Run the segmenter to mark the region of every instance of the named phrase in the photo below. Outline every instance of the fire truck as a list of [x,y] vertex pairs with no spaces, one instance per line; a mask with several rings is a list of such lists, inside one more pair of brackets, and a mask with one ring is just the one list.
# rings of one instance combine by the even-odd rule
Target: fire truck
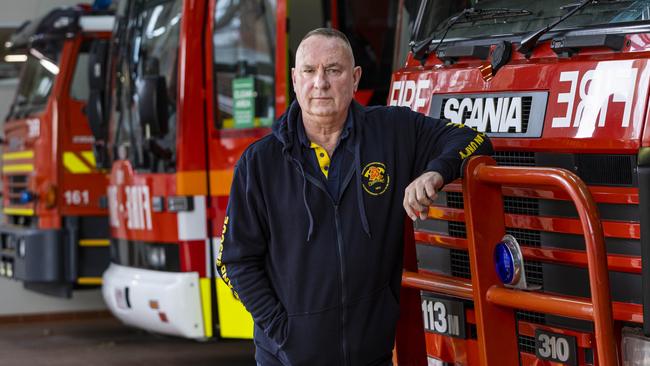
[[106,173],[97,168],[92,150],[94,140],[88,124],[86,105],[89,91],[87,65],[91,57],[90,48],[93,40],[109,38],[113,23],[113,16],[103,11],[93,11],[87,6],[55,9],[39,19],[23,24],[5,45],[8,53],[25,59],[16,95],[3,126],[4,142],[2,149],[3,222],[0,226],[0,275],[23,282],[24,288],[55,296],[70,297],[74,288],[95,288],[101,284],[101,276],[109,261],[108,219],[105,198],[107,182]]
[[407,232],[400,321],[396,343],[397,363],[405,365],[649,365],[650,360],[650,267],[641,264],[650,260],[648,147],[650,143],[648,123],[648,93],[650,78],[649,1],[580,1],[552,0],[540,2],[507,0],[404,2],[399,29],[406,29],[410,37],[397,46],[401,55],[408,55],[401,69],[393,74],[388,104],[406,106],[428,115],[473,127],[489,136],[496,152],[492,158],[475,158],[466,162],[464,180],[447,185],[427,214],[429,219],[415,222],[413,232]]
[[271,122],[285,110],[291,97],[288,85],[289,66],[298,43],[307,31],[320,26],[330,25],[350,33],[358,61],[372,76],[356,97],[364,103],[385,102],[392,61],[395,23],[396,6],[388,1],[375,2],[372,8],[340,1],[201,0],[195,1],[168,0],[158,1],[131,0],[119,2],[113,41],[108,51],[107,86],[113,91],[104,98],[93,98],[99,118],[91,122],[96,133],[96,154],[99,165],[111,168],[108,196],[111,236],[112,262],[103,277],[103,296],[111,312],[126,324],[161,333],[197,339],[214,337],[235,338],[252,338],[252,319],[230,289],[219,278],[215,266],[234,167],[244,149],[250,144],[270,132]]

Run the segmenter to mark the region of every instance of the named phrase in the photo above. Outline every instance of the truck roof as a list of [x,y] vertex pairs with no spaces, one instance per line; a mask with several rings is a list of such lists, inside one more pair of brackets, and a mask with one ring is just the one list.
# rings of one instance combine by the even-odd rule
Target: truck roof
[[107,12],[91,12],[88,7],[80,6],[69,7],[56,8],[39,18],[24,22],[15,32],[5,44],[5,48],[13,50],[24,49],[31,47],[33,43],[42,42],[57,39],[67,38],[82,32],[112,31],[114,20],[114,16]]

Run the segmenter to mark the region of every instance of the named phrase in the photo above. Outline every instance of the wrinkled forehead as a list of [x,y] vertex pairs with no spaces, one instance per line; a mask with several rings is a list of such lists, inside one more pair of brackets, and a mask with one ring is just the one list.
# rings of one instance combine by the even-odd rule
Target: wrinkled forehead
[[296,52],[296,67],[307,65],[313,66],[324,65],[339,64],[344,67],[354,67],[354,62],[352,52],[344,41],[335,37],[328,37],[316,35],[308,38],[301,42]]

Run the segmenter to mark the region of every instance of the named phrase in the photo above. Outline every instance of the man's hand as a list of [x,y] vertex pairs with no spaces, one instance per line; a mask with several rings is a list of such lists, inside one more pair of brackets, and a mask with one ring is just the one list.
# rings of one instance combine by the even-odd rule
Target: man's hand
[[409,185],[405,190],[403,205],[408,216],[415,221],[418,217],[423,220],[427,218],[428,212],[428,208],[433,202],[436,199],[438,190],[443,186],[443,178],[438,172],[432,171],[424,173],[412,182]]

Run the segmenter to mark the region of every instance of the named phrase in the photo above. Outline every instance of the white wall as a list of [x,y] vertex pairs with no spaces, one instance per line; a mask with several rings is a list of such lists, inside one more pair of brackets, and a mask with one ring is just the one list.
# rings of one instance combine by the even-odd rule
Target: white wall
[[[0,277],[0,315],[16,315],[40,313],[71,312],[91,310],[102,310],[106,309],[100,290],[76,291],[71,299],[61,299],[42,295],[23,289],[22,283]],[[81,0],[0,0],[0,27],[6,27],[20,25],[24,20],[37,17],[46,13],[55,6],[78,4]],[[8,112],[10,104],[13,100],[17,83],[15,80],[0,80],[0,126]]]
[[20,0],[0,0],[0,27],[11,27],[20,25],[25,20],[37,17],[44,14],[53,8],[59,6],[74,5],[83,2],[94,2],[91,0]]
[[18,83],[18,79],[0,79],[0,124],[1,126],[7,114],[10,106],[13,100],[16,88]]
[[74,291],[72,299],[63,299],[44,295],[23,289],[22,283],[8,279],[0,277],[0,316],[37,314],[88,311],[105,310],[106,308],[99,290]]

